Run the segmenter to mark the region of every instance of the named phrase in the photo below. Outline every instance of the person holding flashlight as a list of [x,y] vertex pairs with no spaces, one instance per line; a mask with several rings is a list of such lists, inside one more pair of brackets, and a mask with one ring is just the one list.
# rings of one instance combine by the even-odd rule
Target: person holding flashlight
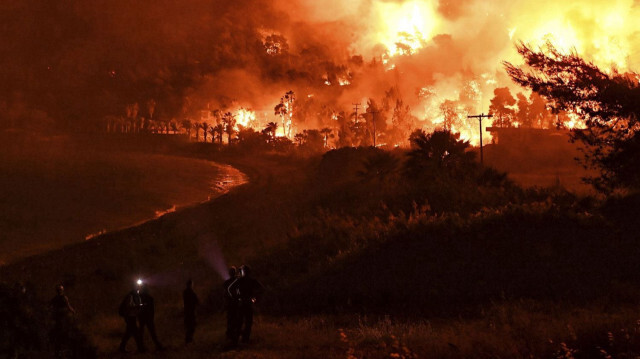
[[144,352],[141,339],[140,332],[138,328],[137,322],[142,302],[140,296],[139,288],[143,281],[138,280],[138,286],[129,292],[123,299],[119,307],[119,314],[125,321],[126,328],[119,347],[119,351],[126,354],[126,347],[128,340],[132,337],[134,338],[136,343],[138,352]]
[[240,269],[240,277],[230,285],[229,292],[233,294],[238,300],[238,308],[234,336],[234,342],[238,342],[238,337],[241,333],[243,343],[249,343],[253,321],[253,306],[260,298],[264,290],[262,284],[252,277],[252,273],[251,268],[247,265],[242,265]]

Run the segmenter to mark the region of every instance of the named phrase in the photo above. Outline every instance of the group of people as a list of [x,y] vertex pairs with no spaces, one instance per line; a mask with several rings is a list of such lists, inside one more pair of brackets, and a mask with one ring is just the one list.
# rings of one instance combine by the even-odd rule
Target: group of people
[[[263,286],[251,276],[251,267],[243,265],[238,269],[232,266],[229,270],[230,278],[224,282],[224,305],[227,315],[227,323],[226,334],[229,346],[237,346],[241,338],[243,343],[249,343],[253,321],[253,306],[259,299],[263,291]],[[126,347],[130,338],[134,338],[139,352],[146,352],[143,336],[146,327],[158,351],[165,349],[158,339],[155,328],[154,317],[155,312],[154,299],[150,294],[147,284],[139,280],[136,287],[125,296],[119,307],[119,314],[124,319],[126,328],[119,347],[119,351],[126,352]],[[196,307],[201,303],[193,288],[193,281],[189,280],[183,293],[185,336],[185,344],[187,345],[193,342],[196,325]]]
[[248,343],[250,339],[253,322],[253,306],[260,298],[264,290],[263,286],[255,279],[252,276],[251,269],[248,265],[243,265],[239,268],[233,267],[229,267],[229,278],[223,284],[224,294],[224,303],[227,314],[227,325],[226,334],[228,341],[228,345],[232,347],[237,346],[240,340],[244,343]]
[[[226,348],[236,347],[240,342],[249,343],[253,324],[254,304],[259,301],[265,288],[252,276],[251,268],[247,265],[243,265],[238,268],[231,266],[229,270],[229,278],[223,283],[223,297],[227,323],[226,331],[227,343]],[[164,347],[159,340],[156,331],[154,318],[155,314],[155,306],[154,299],[150,294],[148,285],[139,279],[136,285],[123,299],[118,309],[118,313],[124,320],[126,329],[119,346],[119,351],[125,353],[127,344],[134,337],[138,352],[147,352],[144,343],[144,332],[148,331],[157,351],[163,351]],[[73,325],[72,317],[77,312],[71,305],[62,285],[57,285],[56,290],[56,295],[50,302],[50,309],[52,313],[53,328],[50,334],[57,358],[61,356],[68,344],[68,336]],[[196,307],[201,303],[193,288],[193,281],[189,279],[183,292],[185,336],[185,345],[193,342],[196,325]]]

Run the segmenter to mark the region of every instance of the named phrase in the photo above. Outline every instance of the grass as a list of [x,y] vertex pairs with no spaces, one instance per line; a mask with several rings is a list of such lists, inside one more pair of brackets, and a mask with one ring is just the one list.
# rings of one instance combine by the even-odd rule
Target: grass
[[[485,357],[599,357],[604,352],[619,356],[640,353],[636,304],[640,297],[637,259],[637,226],[630,215],[638,208],[637,200],[612,201],[601,208],[559,190],[521,190],[505,182],[479,186],[471,180],[434,186],[408,185],[397,178],[388,185],[379,182],[365,183],[352,173],[343,174],[339,181],[330,181],[317,170],[324,167],[321,159],[278,154],[245,156],[237,153],[216,153],[201,146],[181,148],[182,154],[226,161],[248,173],[252,182],[214,200],[129,229],[105,234],[85,243],[73,245],[0,268],[3,282],[25,281],[42,302],[53,295],[52,283],[65,282],[71,302],[79,310],[77,321],[103,358],[114,357],[124,326],[117,314],[117,305],[138,275],[148,279],[157,303],[156,319],[160,338],[169,346],[168,352],[143,354],[135,357],[198,358],[405,358],[423,357],[456,358]],[[250,263],[267,290],[254,326],[254,343],[236,350],[224,351],[224,317],[221,311],[220,278],[215,267],[221,265]],[[181,291],[187,278],[193,278],[202,303],[194,347],[182,346]],[[453,202],[441,207],[432,196],[455,192],[455,186],[469,186]]]

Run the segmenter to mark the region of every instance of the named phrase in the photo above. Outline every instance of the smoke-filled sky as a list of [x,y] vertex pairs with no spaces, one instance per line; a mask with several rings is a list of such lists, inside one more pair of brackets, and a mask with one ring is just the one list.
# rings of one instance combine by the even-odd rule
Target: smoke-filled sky
[[[495,88],[510,86],[514,92],[519,91],[504,74],[501,61],[520,62],[513,46],[519,40],[539,45],[548,39],[567,51],[572,48],[602,66],[631,70],[638,69],[639,1],[626,0],[557,1],[405,0],[287,0],[179,0],[7,0],[0,2],[0,121],[13,126],[17,122],[53,124],[61,128],[89,126],[107,115],[124,116],[126,104],[140,103],[140,116],[149,116],[144,104],[153,98],[157,104],[154,116],[172,118],[195,116],[203,109],[249,107],[271,122],[274,107],[285,92],[293,89],[299,99],[315,102],[308,106],[337,111],[351,111],[353,102],[365,105],[370,97],[379,102],[394,87],[393,96],[402,98],[421,125],[428,127],[441,121],[438,106],[447,99],[465,106],[467,111],[486,113]],[[299,128],[321,125],[322,119],[309,116]]]

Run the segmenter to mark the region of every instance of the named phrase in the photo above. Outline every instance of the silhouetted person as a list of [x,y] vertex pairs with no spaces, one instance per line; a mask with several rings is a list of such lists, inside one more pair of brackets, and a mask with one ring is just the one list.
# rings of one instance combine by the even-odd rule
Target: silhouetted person
[[144,350],[144,341],[143,339],[145,326],[147,328],[156,347],[156,349],[160,351],[164,349],[157,337],[154,320],[155,310],[154,298],[150,294],[147,285],[143,285],[140,292],[141,304],[140,312],[138,317],[139,323],[140,338],[143,350]]
[[34,350],[40,350],[47,339],[41,336],[41,329],[40,325],[43,313],[37,310],[40,306],[40,303],[34,300],[31,292],[27,292],[26,286],[21,283],[16,283],[12,289],[0,282],[0,331],[0,336],[7,347],[2,347],[8,349],[4,353],[13,358],[22,358],[24,353]]
[[229,277],[223,284],[223,301],[224,309],[227,313],[227,321],[226,336],[228,340],[230,340],[232,345],[236,345],[238,338],[237,331],[238,333],[237,322],[238,322],[237,317],[239,316],[238,309],[238,298],[230,290],[231,285],[238,279],[237,274],[237,270],[235,266],[231,266],[228,271]]
[[71,316],[76,312],[71,306],[68,298],[64,292],[64,287],[61,285],[56,285],[56,294],[49,304],[52,315],[53,323],[53,327],[50,333],[50,337],[56,357],[61,357],[63,354],[63,350],[68,349],[69,339],[69,335],[72,327]]
[[195,314],[196,308],[199,304],[199,300],[196,294],[193,289],[193,280],[187,280],[186,288],[183,292],[184,314],[185,336],[185,344],[188,344],[192,342],[196,326],[196,316]]
[[251,268],[247,265],[243,265],[240,270],[240,277],[230,285],[229,291],[238,299],[238,314],[237,321],[234,341],[237,342],[239,334],[241,334],[243,343],[249,343],[253,321],[253,306],[260,298],[264,289],[260,283],[252,277]]
[[126,326],[126,330],[119,347],[119,352],[126,352],[126,347],[128,340],[132,337],[134,338],[137,346],[137,350],[140,352],[144,351],[142,344],[141,338],[137,323],[138,318],[141,308],[141,299],[138,287],[127,294],[122,301],[119,308],[119,315],[124,319]]

